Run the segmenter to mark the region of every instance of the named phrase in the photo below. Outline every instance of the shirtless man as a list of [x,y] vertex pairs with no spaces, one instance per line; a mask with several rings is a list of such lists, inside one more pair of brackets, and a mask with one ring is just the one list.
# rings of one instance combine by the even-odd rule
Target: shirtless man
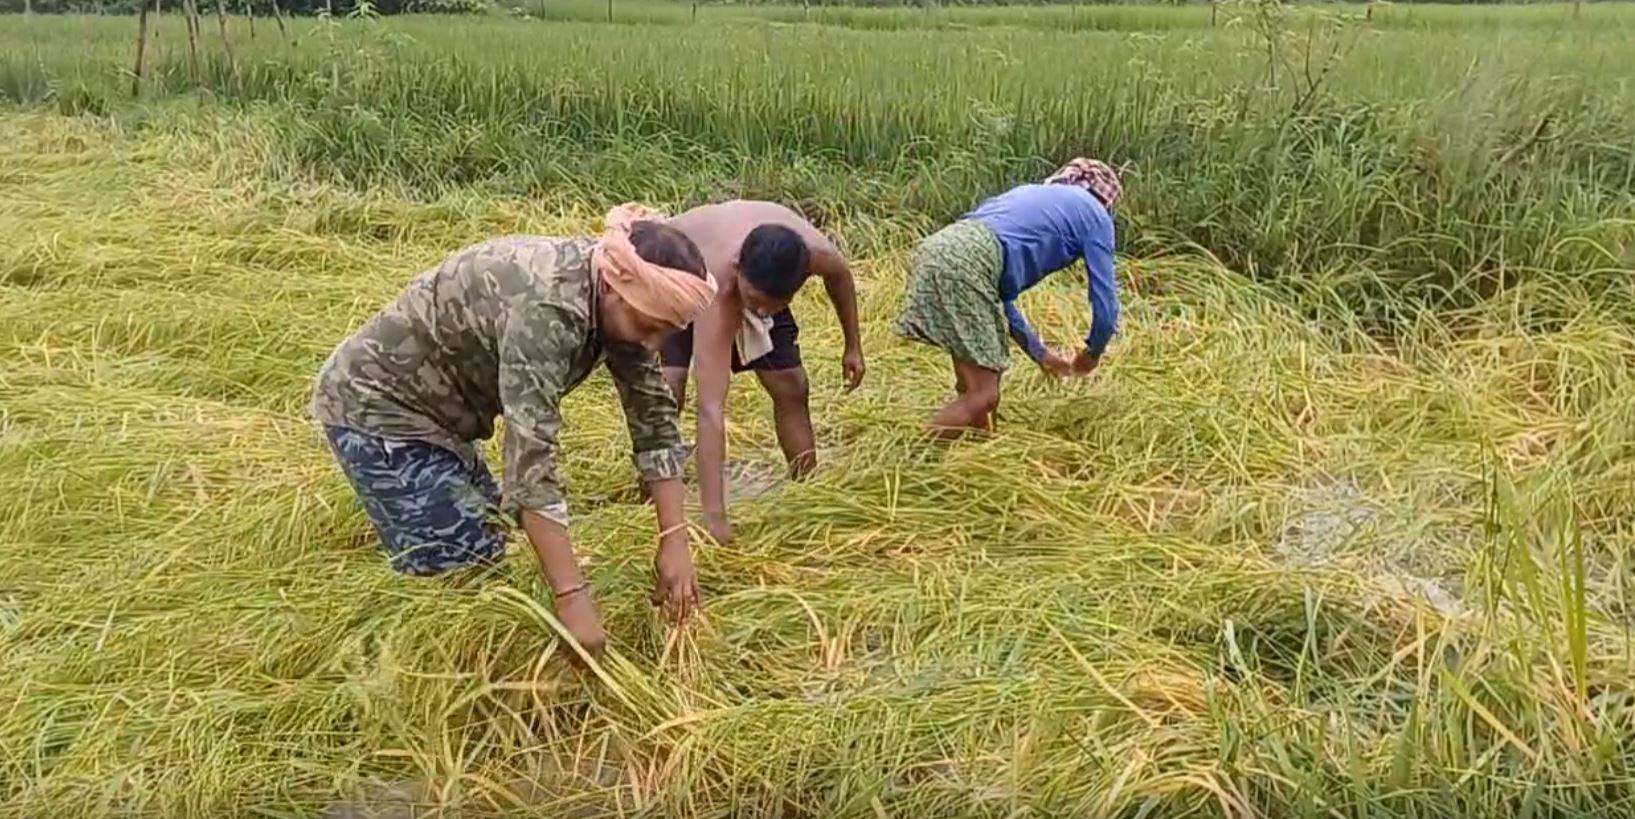
[[[698,403],[697,463],[701,501],[707,527],[718,542],[729,543],[733,535],[725,502],[725,406],[731,374],[752,369],[773,402],[777,436],[793,477],[800,478],[816,465],[815,441],[808,407],[809,385],[798,346],[798,327],[788,305],[810,273],[821,277],[845,335],[842,365],[848,392],[860,385],[866,371],[860,344],[854,280],[845,259],[830,240],[793,210],[772,202],[740,200],[695,208],[668,221],[697,245],[720,288],[712,305],[687,329],[670,337],[661,353],[665,376],[680,407],[684,402],[688,372],[696,351]],[[747,313],[771,320],[771,351],[745,362],[736,340]]]

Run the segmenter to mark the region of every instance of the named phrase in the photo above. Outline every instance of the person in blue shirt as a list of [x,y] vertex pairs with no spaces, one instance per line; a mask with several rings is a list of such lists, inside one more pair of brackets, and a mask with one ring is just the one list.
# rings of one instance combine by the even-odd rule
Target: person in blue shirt
[[[1118,325],[1119,309],[1114,260],[1115,234],[1110,211],[1123,191],[1116,172],[1103,162],[1077,157],[1039,184],[1024,184],[986,200],[957,221],[923,240],[912,256],[904,308],[897,319],[896,330],[903,337],[937,346],[952,355],[957,395],[933,415],[928,425],[937,437],[956,438],[971,430],[991,431],[1000,396],[1000,379],[1009,362],[1007,339],[1015,342],[1048,374],[1058,377],[1088,375],[1096,368]],[[1048,349],[1014,303],[1020,294],[1082,257],[1087,267],[1092,323],[1083,348],[1075,354]]]

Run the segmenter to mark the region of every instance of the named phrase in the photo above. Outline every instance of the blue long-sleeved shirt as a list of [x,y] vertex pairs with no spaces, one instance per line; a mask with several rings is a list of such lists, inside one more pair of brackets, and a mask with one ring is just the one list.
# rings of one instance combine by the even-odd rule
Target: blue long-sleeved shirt
[[1110,214],[1096,197],[1079,186],[1064,184],[1030,184],[1019,186],[981,203],[964,217],[985,224],[997,234],[1002,246],[1004,264],[998,287],[1012,337],[1036,362],[1046,354],[1046,348],[1014,303],[1018,295],[1082,256],[1088,272],[1088,296],[1092,311],[1092,326],[1085,340],[1090,354],[1100,356],[1117,330],[1119,311],[1114,265],[1115,229]]

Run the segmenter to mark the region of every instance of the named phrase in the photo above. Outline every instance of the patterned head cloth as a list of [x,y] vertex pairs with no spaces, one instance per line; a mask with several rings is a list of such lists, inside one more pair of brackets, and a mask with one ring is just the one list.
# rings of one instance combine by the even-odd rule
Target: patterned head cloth
[[601,279],[636,311],[679,327],[685,327],[713,301],[717,287],[714,278],[707,273],[702,279],[690,273],[649,262],[640,256],[630,240],[631,227],[638,221],[663,221],[662,214],[638,205],[623,205],[610,211],[606,218],[606,231],[593,252],[593,263]]
[[1094,195],[1108,208],[1112,208],[1122,193],[1122,186],[1115,170],[1102,161],[1080,157],[1073,159],[1046,179],[1047,184],[1058,183],[1075,185],[1085,189]]

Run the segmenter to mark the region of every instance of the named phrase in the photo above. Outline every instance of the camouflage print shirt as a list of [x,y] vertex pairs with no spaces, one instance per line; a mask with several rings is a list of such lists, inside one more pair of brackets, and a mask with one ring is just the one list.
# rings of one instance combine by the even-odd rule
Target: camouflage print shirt
[[503,506],[513,516],[528,508],[566,525],[567,504],[557,476],[560,400],[605,360],[620,397],[640,472],[648,481],[681,477],[686,451],[680,439],[676,405],[662,377],[658,357],[638,348],[604,347],[598,329],[595,285],[590,258],[593,240],[513,236],[497,239],[462,250],[420,276],[392,303],[339,345],[322,367],[313,390],[311,410],[317,421],[391,439],[422,441],[447,448],[470,460],[478,457],[472,442],[492,437],[496,415],[505,416]]

